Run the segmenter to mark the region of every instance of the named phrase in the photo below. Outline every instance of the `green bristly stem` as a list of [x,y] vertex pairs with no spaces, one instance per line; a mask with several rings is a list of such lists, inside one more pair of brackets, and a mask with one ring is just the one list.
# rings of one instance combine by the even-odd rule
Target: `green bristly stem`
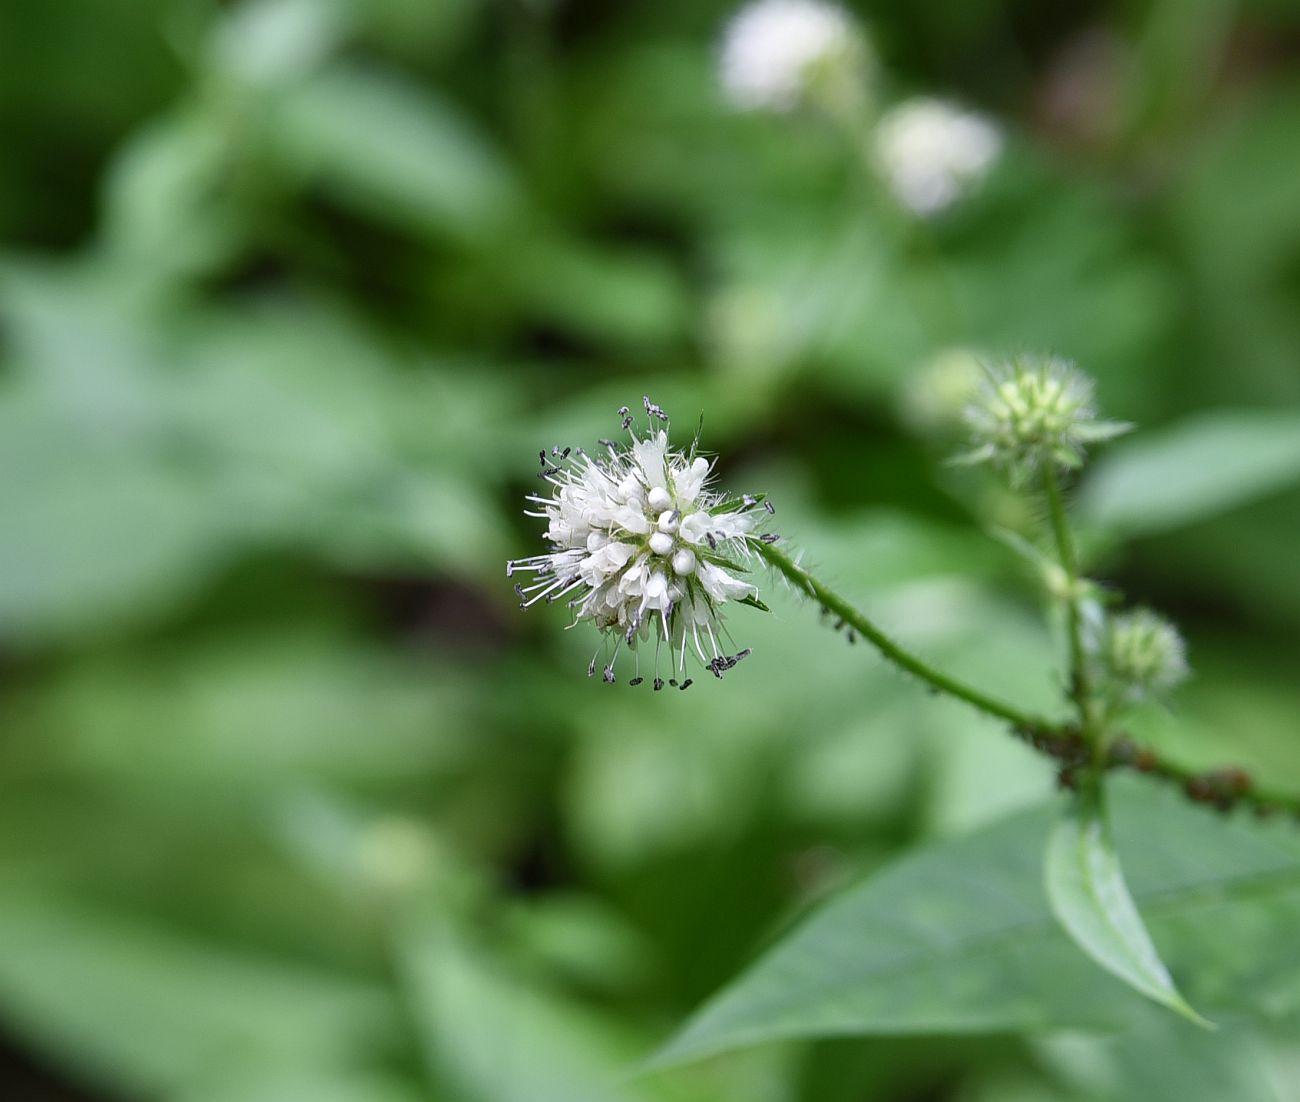
[[1070,657],[1070,693],[1078,712],[1081,733],[1092,750],[1094,763],[1100,767],[1104,754],[1104,738],[1096,720],[1091,682],[1084,645],[1080,595],[1080,575],[1077,556],[1056,471],[1049,463],[1044,466],[1043,483],[1048,503],[1050,520],[1062,569],[1066,575],[1067,591],[1066,607]]
[[[1100,731],[1085,732],[1080,722],[1054,723],[1024,712],[938,670],[900,646],[857,609],[810,574],[775,545],[755,542],[751,547],[804,594],[867,640],[890,662],[924,682],[934,690],[964,702],[987,715],[1009,724],[1016,735],[1037,751],[1059,763],[1064,777],[1090,765],[1097,776],[1104,771],[1132,770],[1140,775],[1175,786],[1192,801],[1225,811],[1241,806],[1253,810],[1258,816],[1285,815],[1300,821],[1300,797],[1256,786],[1246,771],[1231,767],[1197,771],[1183,767],[1138,744],[1121,732],[1106,745]],[[1068,544],[1070,563],[1074,566],[1073,543]]]
[[802,592],[809,596],[825,609],[841,619],[871,644],[890,662],[921,680],[937,691],[965,702],[988,715],[1028,731],[1049,729],[1051,725],[952,677],[936,669],[895,642],[862,613],[841,597],[827,588],[773,544],[757,542],[751,546],[769,563]]

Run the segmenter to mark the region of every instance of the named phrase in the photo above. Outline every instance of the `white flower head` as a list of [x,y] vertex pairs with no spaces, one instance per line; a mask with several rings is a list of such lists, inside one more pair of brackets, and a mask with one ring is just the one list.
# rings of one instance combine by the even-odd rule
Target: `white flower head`
[[507,563],[507,576],[520,572],[533,574],[531,583],[515,585],[523,607],[567,598],[575,623],[591,620],[606,638],[587,670],[592,677],[612,636],[613,652],[603,664],[604,681],[614,683],[614,665],[624,644],[634,655],[633,685],[643,682],[640,666],[641,649],[654,639],[654,689],[666,684],[659,671],[660,653],[666,649],[671,685],[687,688],[686,665],[691,655],[718,678],[751,652],[746,648],[727,655],[718,638],[724,636],[722,607],[732,601],[764,607],[757,599],[757,587],[736,575],[746,572],[753,541],[773,542],[777,537],[756,532],[757,524],[773,510],[761,495],[730,499],[710,489],[711,461],[697,453],[697,442],[684,452],[670,448],[665,411],[645,398],[648,431],[639,436],[627,406],[618,411],[629,443],[600,442],[606,454],[596,458],[579,449],[541,451],[541,478],[553,487],[549,496],[530,494],[528,515],[547,520],[548,552]]
[[955,460],[960,463],[990,462],[1009,473],[1014,484],[1023,484],[1046,466],[1074,469],[1082,465],[1086,445],[1114,438],[1132,428],[1129,423],[1101,421],[1094,402],[1094,381],[1067,361],[1057,357],[1019,356],[986,371],[986,379],[964,415],[974,448]]
[[721,80],[726,97],[740,110],[788,111],[804,100],[820,77],[860,79],[866,64],[865,40],[852,20],[839,6],[817,0],[754,0],[733,17],[725,32],[721,55]]
[[948,207],[968,188],[984,176],[1000,154],[1003,142],[1000,130],[986,118],[944,100],[920,97],[902,102],[885,113],[877,124],[874,139],[876,157],[892,191],[900,202],[921,216],[931,216]]

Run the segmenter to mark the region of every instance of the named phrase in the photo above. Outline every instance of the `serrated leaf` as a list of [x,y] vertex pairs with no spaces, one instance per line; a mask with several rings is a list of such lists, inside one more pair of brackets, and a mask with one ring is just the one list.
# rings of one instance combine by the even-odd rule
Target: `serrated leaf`
[[1077,794],[1049,833],[1044,863],[1044,882],[1051,909],[1077,946],[1098,964],[1146,996],[1203,1025],[1209,1026],[1179,994],[1147,931],[1126,884],[1106,817],[1103,791],[1099,785],[1088,785]]
[[[1044,809],[1016,815],[966,837],[936,843],[885,868],[811,916],[701,1010],[655,1057],[655,1064],[672,1064],[749,1044],[801,1037],[1127,1028],[1151,1019],[1153,1005],[1079,952],[1051,913],[1042,885],[1042,842],[1053,817]],[[1224,1014],[1247,1009],[1281,1016],[1300,1010],[1300,959],[1294,951],[1294,930],[1300,921],[1300,837],[1289,827],[1226,821],[1142,782],[1121,785],[1114,801],[1116,835],[1125,854],[1131,891],[1193,999]]]

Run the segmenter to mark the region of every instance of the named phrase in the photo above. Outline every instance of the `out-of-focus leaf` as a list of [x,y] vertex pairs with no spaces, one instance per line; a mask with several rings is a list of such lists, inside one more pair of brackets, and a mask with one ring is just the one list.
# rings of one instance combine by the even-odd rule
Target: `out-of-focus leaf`
[[687,331],[690,303],[680,277],[665,259],[644,251],[615,250],[539,232],[510,243],[509,252],[502,257],[502,278],[530,311],[547,321],[582,336],[636,346],[669,341]]
[[1137,535],[1158,532],[1205,518],[1280,489],[1300,479],[1300,412],[1244,411],[1206,415],[1158,433],[1150,433],[1107,454],[1098,463],[1085,488],[1081,506],[1087,518]]
[[353,0],[244,0],[220,22],[211,44],[210,64],[214,71],[241,84],[259,88],[288,83],[300,78],[322,60],[338,44],[352,17]]
[[[1145,1000],[1099,969],[1070,942],[1051,914],[1041,884],[1041,843],[1048,817],[1033,811],[964,838],[930,847],[897,862],[817,913],[702,1009],[658,1055],[661,1064],[690,1059],[736,1046],[793,1037],[865,1033],[966,1032],[1114,1027],[1149,1012]],[[1300,975],[1291,931],[1300,913],[1300,840],[1288,831],[1223,821],[1145,787],[1117,799],[1117,839],[1125,855],[1133,898],[1147,907],[1148,920],[1188,995],[1210,1011],[1290,1012],[1300,1000]]]
[[410,930],[402,940],[401,961],[415,1007],[421,1019],[430,1065],[435,1074],[472,1098],[490,1102],[640,1102],[660,1095],[648,1083],[631,1081],[626,1072],[633,1052],[628,1040],[600,1020],[520,980],[512,980],[451,932],[426,925],[425,930]]
[[228,1082],[185,1091],[178,1102],[429,1102],[429,1093],[422,1083],[376,1074],[305,1070],[301,1072],[261,1073],[231,1069]]
[[342,1070],[379,1052],[385,1037],[395,1028],[395,1011],[384,992],[360,980],[191,939],[138,916],[129,916],[5,885],[0,899],[0,1010],[10,1025],[45,1049],[60,1053],[89,1076],[102,1077],[127,1092],[156,1095],[219,1082],[255,1068],[293,1070],[329,1067]]
[[1230,1026],[1212,1033],[1171,1015],[1160,1015],[1137,1027],[1112,1036],[1060,1035],[1035,1041],[1033,1046],[1043,1062],[1091,1102],[1259,1102],[1286,1102],[1288,1095],[1279,1093],[1269,1077],[1266,1039],[1242,1025]]
[[1049,832],[1044,865],[1044,880],[1051,909],[1076,944],[1093,960],[1143,994],[1201,1024],[1205,1024],[1179,994],[1146,929],[1128,889],[1111,836],[1100,785],[1090,785],[1079,792]]
[[367,215],[417,233],[477,238],[501,229],[520,203],[510,170],[482,135],[436,92],[415,85],[394,74],[353,65],[332,68],[288,91],[271,116],[271,139],[276,155],[294,170]]
[[224,530],[209,503],[196,495],[190,478],[147,455],[93,439],[77,422],[37,399],[0,402],[0,547],[0,636],[14,645],[46,644],[94,628],[151,618],[189,594],[208,579],[230,550],[233,534]]
[[240,783],[242,790],[311,777],[346,777],[358,780],[402,777],[419,768],[426,776],[456,761],[471,744],[465,698],[445,671],[432,671],[419,661],[397,660],[379,650],[324,645],[293,635],[191,647],[176,656],[128,655],[73,666],[21,711],[28,731],[48,733],[47,751],[81,773],[121,784]]
[[217,120],[195,111],[176,113],[140,131],[118,153],[105,177],[101,239],[110,262],[149,280],[162,281],[204,272],[229,259],[242,244],[243,225],[229,185],[229,139],[218,129]]

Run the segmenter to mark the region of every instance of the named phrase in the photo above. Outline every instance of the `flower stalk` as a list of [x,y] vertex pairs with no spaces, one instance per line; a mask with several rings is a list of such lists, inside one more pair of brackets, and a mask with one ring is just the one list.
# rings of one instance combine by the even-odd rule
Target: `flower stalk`
[[893,664],[924,682],[934,690],[962,701],[992,717],[1029,730],[1048,729],[1049,724],[938,670],[899,645],[862,613],[837,594],[830,590],[774,544],[759,544],[753,550],[796,587],[857,632]]
[[1049,464],[1043,467],[1043,480],[1051,524],[1061,566],[1066,578],[1065,602],[1070,663],[1070,694],[1078,713],[1081,734],[1090,747],[1094,765],[1100,765],[1105,753],[1103,732],[1098,727],[1087,654],[1084,642],[1080,587],[1081,581],[1077,556],[1059,481],[1055,468]]

